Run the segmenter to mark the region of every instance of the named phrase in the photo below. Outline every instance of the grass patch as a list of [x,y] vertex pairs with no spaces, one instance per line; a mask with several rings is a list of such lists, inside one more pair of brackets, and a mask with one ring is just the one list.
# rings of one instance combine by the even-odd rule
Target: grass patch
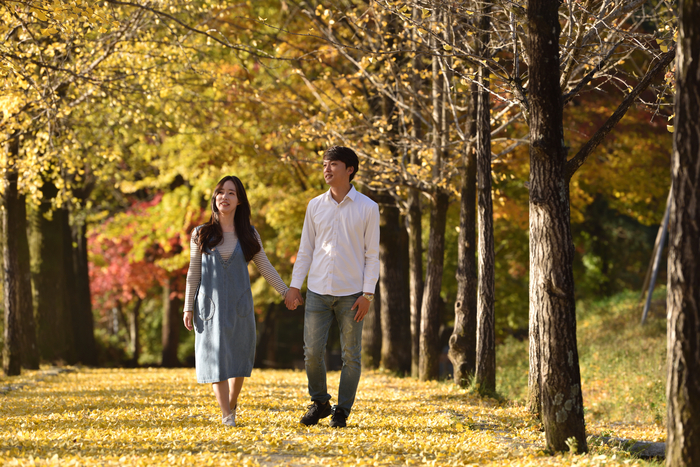
[[[651,441],[663,441],[665,437],[666,402],[665,397],[666,365],[666,289],[662,288],[654,293],[651,308],[645,325],[640,325],[642,312],[638,292],[625,292],[606,299],[591,302],[581,301],[577,304],[577,335],[586,421],[590,431],[595,431],[595,427],[608,426],[596,434],[606,435],[625,436],[618,431],[614,433],[616,424],[635,425],[649,428],[648,435],[644,439]],[[527,397],[528,353],[528,342],[509,338],[497,348],[497,390],[511,400],[523,402]]]

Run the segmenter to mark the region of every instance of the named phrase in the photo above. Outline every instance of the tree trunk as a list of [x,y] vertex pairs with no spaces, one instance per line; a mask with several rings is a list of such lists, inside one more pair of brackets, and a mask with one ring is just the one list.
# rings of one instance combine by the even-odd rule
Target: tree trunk
[[[47,181],[42,188],[43,198],[41,206],[32,216],[32,232],[30,243],[32,262],[32,273],[36,302],[37,333],[40,354],[43,359],[53,362],[75,363],[77,359],[74,341],[72,312],[67,308],[69,289],[66,274],[68,269],[66,264],[72,264],[72,256],[66,257],[66,239],[67,231],[65,227],[69,223],[67,209],[51,209],[51,201],[56,195],[58,191],[53,183]],[[51,220],[45,217],[50,213]]]
[[[423,299],[421,309],[421,322],[419,378],[422,382],[439,378],[439,357],[442,351],[439,344],[440,316],[440,297],[444,260],[444,240],[449,194],[439,187],[442,175],[442,169],[447,136],[445,114],[445,83],[440,70],[439,55],[432,55],[432,88],[431,95],[432,105],[433,181],[432,204],[428,250],[428,257]],[[433,11],[433,22],[440,23],[440,12]],[[431,35],[431,46],[437,48],[437,39]]]
[[574,251],[570,228],[569,191],[565,172],[566,154],[563,137],[563,102],[559,81],[559,38],[558,3],[547,0],[530,0],[527,9],[529,32],[528,49],[531,66],[529,92],[530,106],[530,306],[538,321],[540,360],[542,419],[545,429],[547,448],[554,451],[566,451],[572,446],[570,438],[575,438],[577,452],[587,452],[579,365],[577,351],[574,288],[572,265]]
[[[454,371],[454,383],[465,388],[473,377],[476,367],[477,266],[476,258],[476,154],[472,143],[467,143],[463,161],[463,167],[460,208],[460,227],[458,239],[458,259],[456,277],[458,285],[455,306],[455,325],[450,340],[450,347],[448,355],[452,363]],[[476,114],[478,102],[478,86],[472,82],[468,105],[469,112],[465,135],[470,139],[476,135]]]
[[73,249],[73,253],[77,290],[77,307],[74,313],[78,321],[75,327],[76,348],[79,361],[85,364],[94,366],[98,364],[95,338],[94,333],[94,319],[92,311],[88,259],[88,253],[87,238],[85,234],[86,225],[83,223],[75,226],[73,230],[74,241],[77,247]]
[[382,343],[381,350],[381,366],[386,369],[399,374],[408,374],[411,369],[411,340],[406,338],[410,333],[410,302],[408,290],[408,236],[404,221],[394,200],[391,196],[384,196],[380,198],[380,275],[382,293],[380,298]]
[[439,357],[442,350],[439,344],[440,316],[440,297],[444,259],[444,248],[446,221],[449,198],[447,193],[437,189],[433,196],[433,203],[430,219],[430,232],[428,248],[428,260],[426,270],[425,286],[422,305],[419,370],[419,377],[421,381],[433,380],[439,378]]
[[19,325],[21,329],[21,352],[22,366],[27,369],[39,369],[40,358],[37,340],[36,325],[32,300],[30,255],[27,231],[27,218],[26,201],[24,195],[18,195],[16,207],[17,211],[16,222],[13,235],[17,236],[18,258],[18,273]]
[[178,358],[178,351],[181,321],[180,306],[180,301],[171,289],[172,279],[166,278],[163,286],[162,331],[161,335],[162,343],[162,350],[161,367],[178,367],[181,365]]
[[361,359],[363,368],[374,369],[379,368],[381,356],[382,342],[381,319],[381,297],[382,293],[381,284],[381,272],[375,293],[375,298],[372,303],[369,311],[365,317],[362,332],[362,354]]
[[[3,227],[3,258],[4,278],[3,285],[4,307],[3,364],[3,371],[8,376],[15,376],[20,374],[22,365],[21,354],[22,347],[21,322],[21,302],[19,246],[17,227],[20,223],[18,219],[20,212],[17,191],[17,174],[13,167],[6,169],[4,180],[5,189],[4,198]],[[7,144],[16,147],[17,137]],[[14,150],[11,146],[9,154]]]
[[679,7],[679,33],[676,78],[674,150],[672,161],[672,197],[669,232],[668,285],[668,326],[667,353],[668,357],[667,402],[667,436],[666,465],[675,467],[700,465],[700,346],[700,230],[700,124],[697,117],[697,110],[700,105],[700,26],[697,21],[700,16],[700,3],[692,0],[681,0]]
[[[488,70],[484,67],[480,67],[479,72],[480,87],[479,91],[477,115],[477,157],[479,248],[478,263],[477,337],[476,364],[475,379],[478,389],[492,393],[496,388],[496,379],[494,298],[495,260],[493,229],[493,209],[491,193],[491,152],[489,87]],[[489,39],[488,29],[490,25],[490,4],[485,4],[480,23],[481,32],[480,37],[482,56],[487,56]]]
[[66,307],[72,318],[72,327],[74,339],[74,347],[77,360],[86,365],[97,365],[97,355],[94,334],[94,325],[91,304],[87,250],[87,241],[84,231],[85,225],[77,225],[73,229],[69,223],[68,210],[63,218],[64,257],[65,277],[67,288],[66,301]]
[[[541,412],[542,408],[541,401],[541,382],[540,361],[541,361],[539,344],[540,338],[539,325],[537,311],[534,307],[532,301],[530,301],[529,312],[529,324],[528,328],[529,340],[528,344],[529,350],[528,394],[527,399],[527,406],[529,413],[541,420]],[[531,267],[529,276],[530,286],[530,296],[532,296],[533,270]]]
[[139,335],[140,327],[140,309],[143,301],[140,297],[136,296],[136,301],[129,317],[129,328],[131,359],[130,364],[133,366],[138,366],[140,355],[140,339]]
[[411,376],[417,378],[419,374],[421,310],[424,283],[423,278],[423,266],[422,229],[422,218],[420,198],[420,192],[415,189],[409,189],[408,199],[407,222],[409,253],[409,284],[411,347]]
[[[411,319],[411,376],[415,378],[419,377],[421,311],[424,284],[423,277],[422,215],[421,202],[421,194],[418,189],[408,188],[407,205],[407,227],[409,238],[409,271]],[[411,136],[414,141],[423,141],[423,125],[419,116],[421,105],[417,102],[418,96],[417,91],[422,87],[419,72],[423,66],[423,61],[415,48],[415,55],[413,60],[412,75],[413,88],[416,92],[414,98],[411,102],[412,110],[412,117]],[[420,165],[421,161],[417,150],[411,150],[410,160],[412,165]],[[412,28],[412,44],[420,44],[420,38],[416,28]],[[418,22],[422,13],[419,8],[413,7],[412,14],[414,21]]]

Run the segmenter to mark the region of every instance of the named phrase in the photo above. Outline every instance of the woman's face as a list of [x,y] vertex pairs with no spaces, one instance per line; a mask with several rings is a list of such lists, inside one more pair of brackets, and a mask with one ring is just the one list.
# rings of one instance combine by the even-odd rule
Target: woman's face
[[216,206],[219,212],[225,215],[231,215],[235,214],[236,207],[240,204],[237,194],[235,185],[232,180],[227,180],[218,190],[215,195],[215,200]]

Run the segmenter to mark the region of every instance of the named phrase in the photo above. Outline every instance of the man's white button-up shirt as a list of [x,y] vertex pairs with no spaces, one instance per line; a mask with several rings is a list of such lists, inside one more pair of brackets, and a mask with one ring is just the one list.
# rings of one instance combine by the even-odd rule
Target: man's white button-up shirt
[[339,204],[331,196],[330,190],[312,199],[308,204],[303,227],[300,245],[292,275],[291,286],[300,289],[308,272],[307,289],[322,295],[345,296],[361,292],[374,294],[379,272],[379,212],[377,204],[351,186],[350,191]]

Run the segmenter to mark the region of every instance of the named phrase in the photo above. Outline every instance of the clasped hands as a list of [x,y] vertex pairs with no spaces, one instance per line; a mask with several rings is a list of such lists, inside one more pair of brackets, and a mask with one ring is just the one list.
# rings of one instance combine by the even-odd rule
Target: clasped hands
[[[289,310],[295,310],[299,305],[303,305],[304,302],[299,289],[291,286],[285,296],[285,304]],[[360,295],[351,308],[352,310],[357,309],[354,319],[357,322],[361,322],[364,318],[369,310],[370,305],[370,301]]]
[[295,310],[299,305],[303,305],[304,302],[299,289],[294,287],[290,287],[285,296],[285,304],[289,310]]

